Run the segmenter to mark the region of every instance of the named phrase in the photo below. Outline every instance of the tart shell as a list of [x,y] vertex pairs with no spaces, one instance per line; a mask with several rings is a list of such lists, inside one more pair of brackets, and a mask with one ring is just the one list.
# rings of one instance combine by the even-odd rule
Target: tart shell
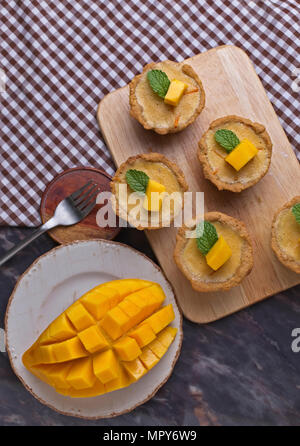
[[[113,208],[118,216],[124,220],[128,221],[130,223],[128,216],[124,211],[119,205],[117,198],[116,192],[116,188],[117,184],[123,183],[122,177],[124,173],[134,165],[135,161],[140,159],[151,162],[156,162],[161,163],[168,167],[172,171],[178,182],[182,192],[188,191],[188,185],[185,179],[184,175],[182,171],[178,166],[163,155],[158,153],[151,153],[147,154],[140,154],[129,158],[123,163],[120,166],[117,170],[110,184],[112,194],[113,194],[116,199],[116,204]],[[140,231],[145,229],[150,230],[160,229],[163,225],[153,227],[149,226],[145,227],[140,225],[134,227]],[[171,222],[174,220],[175,216],[169,220]]]
[[[253,122],[248,119],[234,115],[230,115],[220,118],[219,118],[211,123],[208,129],[203,135],[198,144],[198,158],[203,168],[205,178],[209,180],[220,190],[228,190],[234,192],[239,192],[252,186],[258,182],[267,172],[270,166],[272,151],[272,142],[264,126],[256,122]],[[236,182],[231,184],[223,181],[215,175],[210,165],[207,155],[208,148],[206,142],[207,133],[215,128],[227,123],[230,122],[239,122],[251,127],[254,132],[261,138],[264,140],[266,148],[268,161],[266,167],[262,170],[260,175],[252,181],[246,182],[248,183]]]
[[253,251],[251,239],[244,223],[232,217],[220,212],[209,212],[204,214],[204,219],[211,222],[216,221],[226,224],[233,230],[238,233],[245,243],[243,249],[241,261],[240,265],[232,277],[223,282],[211,283],[195,279],[188,269],[186,267],[183,260],[183,254],[187,241],[185,234],[186,230],[193,230],[196,226],[196,221],[192,228],[190,227],[184,226],[179,229],[176,238],[176,244],[174,252],[174,258],[178,267],[190,282],[192,286],[196,291],[203,292],[224,291],[228,290],[237,285],[241,282],[243,278],[251,272],[253,265]]
[[[135,76],[129,85],[129,96],[130,112],[131,116],[135,118],[145,129],[149,129],[153,130],[157,133],[162,135],[170,133],[176,133],[182,130],[194,122],[203,109],[205,105],[205,94],[203,86],[201,80],[191,66],[187,64],[181,66],[182,72],[195,80],[200,91],[200,100],[198,105],[193,114],[188,121],[184,125],[180,124],[176,127],[168,128],[157,128],[150,126],[146,119],[144,118],[143,113],[143,108],[139,103],[137,99],[135,91],[138,84],[143,74],[148,71],[154,69],[158,62],[153,62],[148,64],[143,68],[143,72],[140,74]],[[171,61],[167,60],[163,62],[173,62]],[[178,63],[179,66],[182,64]]]
[[300,274],[300,264],[294,260],[291,256],[283,252],[278,243],[276,233],[276,225],[277,219],[282,211],[290,208],[296,204],[300,202],[300,195],[293,198],[282,206],[275,214],[273,219],[271,233],[271,246],[279,261],[288,268],[296,273]]

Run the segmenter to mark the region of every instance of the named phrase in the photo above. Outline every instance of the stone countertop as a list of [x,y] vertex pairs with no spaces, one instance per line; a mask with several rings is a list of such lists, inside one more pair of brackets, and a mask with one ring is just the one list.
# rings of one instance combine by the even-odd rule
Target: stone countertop
[[[291,333],[293,329],[300,326],[300,285],[216,322],[206,325],[198,325],[183,319],[184,338],[181,354],[171,377],[150,401],[127,414],[107,420],[89,421],[61,415],[42,405],[32,397],[13,373],[6,353],[0,353],[0,425],[89,425],[106,426],[167,425],[171,426],[212,425],[300,425],[300,353],[294,353],[291,348],[292,338]],[[0,269],[1,309],[1,321],[0,326],[4,328],[4,315],[8,299],[20,274],[40,255],[52,248],[55,244],[48,235],[43,235],[11,260]],[[143,233],[132,229],[127,229],[119,234],[117,240],[128,244],[142,251],[154,260],[154,256]],[[0,228],[0,255],[32,231],[32,229]]]

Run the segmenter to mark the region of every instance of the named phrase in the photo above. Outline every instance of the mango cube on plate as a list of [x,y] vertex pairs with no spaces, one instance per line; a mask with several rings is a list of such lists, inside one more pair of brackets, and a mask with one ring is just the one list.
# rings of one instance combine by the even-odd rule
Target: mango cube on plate
[[121,297],[119,292],[115,289],[108,287],[104,288],[98,287],[100,288],[91,291],[85,294],[82,298],[82,302],[84,306],[93,316],[97,321],[105,315],[107,311],[114,307],[117,303],[121,301]]
[[49,333],[50,337],[56,340],[62,341],[70,338],[76,335],[76,331],[72,326],[69,319],[67,317],[65,313],[62,313],[59,317],[50,324],[49,329]]
[[129,336],[134,338],[136,340],[140,347],[143,347],[147,345],[152,341],[154,340],[156,336],[150,325],[146,323],[144,323],[144,324],[136,328],[136,329],[129,333]]
[[68,374],[66,379],[69,384],[74,388],[78,390],[89,388],[93,386],[96,380],[96,377],[93,371],[92,359],[89,357],[87,358],[83,358],[73,363],[71,368]]
[[124,366],[130,377],[135,381],[136,381],[142,377],[146,372],[147,374],[147,370],[139,359],[138,357],[137,359],[136,359],[132,361],[127,361],[123,363]]
[[160,310],[145,320],[142,324],[149,324],[155,334],[159,332],[169,324],[172,322],[175,317],[175,316],[172,305],[171,304],[164,307]]
[[125,336],[114,344],[114,349],[117,353],[120,359],[126,361],[131,361],[135,359],[142,353],[140,348],[135,339],[132,338],[128,336]]
[[109,347],[109,343],[96,325],[94,325],[78,333],[78,336],[87,351],[91,353],[94,353],[103,349]]
[[32,374],[54,388],[58,393],[76,398],[85,398],[104,394],[130,385],[142,377],[159,361],[175,338],[176,330],[167,326],[175,317],[172,305],[162,306],[165,296],[164,291],[158,283],[137,279],[123,279],[109,282],[96,287],[81,297],[48,326],[36,341],[23,355],[23,364]]
[[94,319],[91,315],[81,303],[76,303],[70,306],[66,311],[66,315],[77,330],[82,330],[94,324]]
[[46,347],[52,347],[54,355],[56,359],[56,362],[63,362],[80,358],[84,357],[88,355],[88,353],[84,347],[78,336],[62,342],[55,343]]
[[143,350],[143,351],[139,358],[145,367],[149,370],[155,366],[159,361],[159,357],[157,357],[153,351],[148,347],[144,349]]
[[105,384],[111,380],[118,377],[117,358],[112,350],[108,350],[98,354],[93,357],[93,368],[95,376],[104,384]]

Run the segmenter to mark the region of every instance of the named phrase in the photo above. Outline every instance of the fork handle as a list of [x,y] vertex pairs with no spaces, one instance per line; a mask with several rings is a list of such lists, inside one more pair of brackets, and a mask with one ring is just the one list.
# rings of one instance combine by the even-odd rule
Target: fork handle
[[54,227],[57,226],[53,218],[52,218],[42,225],[35,231],[30,235],[23,240],[5,253],[0,259],[0,266],[1,266],[8,260],[25,247],[45,232]]

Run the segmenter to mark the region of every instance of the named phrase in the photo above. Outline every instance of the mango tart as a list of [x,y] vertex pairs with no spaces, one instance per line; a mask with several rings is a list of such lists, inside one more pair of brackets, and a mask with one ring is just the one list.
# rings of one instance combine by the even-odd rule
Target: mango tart
[[[184,192],[188,190],[188,186],[183,173],[179,167],[174,163],[161,154],[152,152],[148,154],[142,154],[130,157],[118,168],[111,182],[112,200],[112,206],[117,215],[128,222],[133,226],[140,230],[147,229],[158,229],[165,226],[169,226],[176,216],[183,209],[183,200]],[[170,200],[170,213],[167,205],[164,209],[164,200],[173,193],[178,193],[174,200]],[[120,186],[126,186],[126,196],[124,196],[124,191]],[[138,220],[135,214],[137,210],[138,205]],[[133,175],[131,183],[129,176]],[[132,200],[132,193],[136,194]],[[150,220],[154,217],[154,222]]]
[[[176,133],[182,130],[192,123],[193,123],[204,107],[205,103],[205,93],[201,81],[198,76],[190,65],[167,60],[159,63],[151,63],[145,66],[142,73],[134,77],[129,86],[130,90],[129,96],[130,110],[131,115],[140,122],[145,129],[151,129],[160,134]],[[157,77],[153,76],[153,84],[151,82],[150,71]],[[161,82],[162,88],[160,88],[159,82]]]
[[[197,231],[199,223],[203,222],[203,219],[197,219],[190,225],[184,226],[178,230],[176,238],[176,244],[174,252],[174,258],[178,267],[190,282],[195,291],[208,292],[220,290],[227,290],[239,284],[245,276],[249,274],[253,266],[253,251],[250,236],[243,222],[220,212],[209,212],[204,214],[204,221],[211,224],[214,228],[217,235],[215,239],[208,247],[206,256],[199,248],[201,240],[197,236]],[[195,236],[191,237],[194,232]]]
[[230,115],[218,119],[212,122],[207,130],[203,135],[198,145],[198,158],[203,168],[204,176],[208,179],[220,190],[224,189],[234,192],[239,192],[252,186],[258,182],[267,172],[270,166],[272,150],[272,142],[264,126],[260,124],[238,116]]
[[89,291],[67,309],[47,327],[37,340],[23,355],[23,364],[31,373],[54,388],[58,393],[72,397],[87,397],[96,396],[126,387],[140,379],[160,361],[175,338],[177,329],[170,325],[175,316],[172,304],[163,306],[165,295],[159,284],[138,279],[122,279],[102,284]]
[[280,262],[288,268],[297,273],[300,274],[300,195],[293,198],[286,203],[275,213],[272,224],[271,237],[271,245],[273,250]]

